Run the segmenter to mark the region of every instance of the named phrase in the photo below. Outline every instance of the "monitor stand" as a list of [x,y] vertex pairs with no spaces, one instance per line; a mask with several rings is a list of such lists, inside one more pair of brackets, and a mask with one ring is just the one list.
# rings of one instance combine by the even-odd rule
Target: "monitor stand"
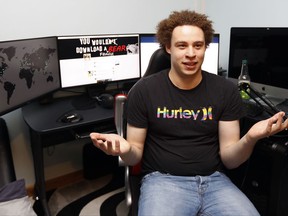
[[94,85],[88,86],[86,89],[87,93],[90,98],[94,99],[98,96],[104,93],[105,93],[107,86],[108,85],[107,82],[100,82],[102,83],[98,83]]
[[71,102],[72,106],[77,110],[86,110],[95,108],[97,104],[96,104],[97,102],[98,101],[90,97],[86,94],[83,94],[83,95],[75,97]]
[[97,105],[97,97],[106,91],[107,83],[105,82],[100,82],[102,83],[97,83],[97,84],[86,87],[86,94],[84,94],[73,99],[71,103],[76,110],[83,110],[92,109],[96,107]]

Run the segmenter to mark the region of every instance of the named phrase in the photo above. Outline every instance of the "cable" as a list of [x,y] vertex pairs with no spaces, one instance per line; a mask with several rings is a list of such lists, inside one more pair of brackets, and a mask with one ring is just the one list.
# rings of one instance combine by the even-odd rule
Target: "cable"
[[[240,83],[239,86],[240,90],[244,90],[250,97],[251,98],[270,115],[272,116],[281,111],[277,109],[274,104],[261,95],[260,93],[255,90],[247,83]],[[261,103],[259,101],[254,95],[255,95],[270,108],[271,109],[269,109]],[[287,118],[286,114],[283,118],[285,121]]]

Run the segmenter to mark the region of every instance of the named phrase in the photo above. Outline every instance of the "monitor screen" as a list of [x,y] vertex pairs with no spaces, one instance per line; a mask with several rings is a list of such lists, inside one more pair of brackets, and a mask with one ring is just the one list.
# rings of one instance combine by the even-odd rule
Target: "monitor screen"
[[149,64],[150,58],[154,52],[155,51],[160,48],[160,47],[155,34],[151,34],[147,33],[148,34],[140,34],[140,57],[141,73],[141,77],[143,77]]
[[284,90],[288,89],[288,64],[286,51],[288,50],[288,28],[273,28],[261,27],[257,28],[251,27],[232,27],[230,34],[230,47],[229,58],[228,77],[233,78],[237,80],[240,74],[242,60],[247,59],[248,63],[249,73],[252,83],[257,90],[261,93],[273,96],[286,97],[287,99],[287,92]]
[[[148,34],[140,34],[140,50],[141,72],[141,78],[145,74],[150,58],[154,51],[160,48],[155,34],[150,34],[146,33]],[[208,48],[206,50],[204,61],[201,69],[214,74],[218,74],[219,62],[219,49],[220,35],[218,34],[214,34],[213,40],[210,44]]]
[[0,42],[0,101],[1,99],[0,108],[0,113],[1,115],[20,107],[26,103],[41,96],[45,95],[59,89],[60,85],[59,68],[57,52],[57,37],[47,37],[45,38],[39,38]]
[[123,34],[121,35],[105,35],[71,36],[64,36],[58,37],[58,51],[60,67],[61,83],[62,88],[81,86],[90,85],[98,83],[105,83],[140,78],[139,51],[139,34]]
[[220,39],[220,34],[214,34],[212,41],[209,45],[210,46],[206,49],[204,61],[202,65],[202,70],[218,75],[219,63],[219,57]]

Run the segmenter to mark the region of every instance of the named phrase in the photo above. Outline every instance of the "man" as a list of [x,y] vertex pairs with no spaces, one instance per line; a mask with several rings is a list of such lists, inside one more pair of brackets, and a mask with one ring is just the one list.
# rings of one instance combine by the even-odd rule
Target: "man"
[[257,141],[262,138],[272,135],[285,129],[288,125],[288,121],[283,121],[284,112],[280,112],[270,118],[257,123],[240,139],[239,119],[242,117],[241,98],[236,86],[226,79],[201,70],[206,48],[212,40],[214,31],[211,22],[206,16],[192,11],[185,10],[178,12],[172,12],[170,16],[159,23],[157,27],[157,36],[161,46],[171,55],[171,68],[142,79],[129,91],[127,109],[127,140],[115,134],[107,134],[91,133],[91,139],[96,147],[111,155],[118,155],[129,165],[137,164],[141,159],[143,176],[139,204],[139,215],[182,215],[205,215],[250,216],[259,214],[253,205],[248,199],[226,176],[223,172],[223,166],[229,169],[237,167],[249,158]]

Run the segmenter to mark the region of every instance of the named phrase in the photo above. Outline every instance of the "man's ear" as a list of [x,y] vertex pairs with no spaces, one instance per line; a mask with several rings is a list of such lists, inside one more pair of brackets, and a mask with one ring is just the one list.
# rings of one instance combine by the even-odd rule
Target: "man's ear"
[[171,48],[170,50],[171,46],[165,46],[165,49],[168,54],[171,54]]

